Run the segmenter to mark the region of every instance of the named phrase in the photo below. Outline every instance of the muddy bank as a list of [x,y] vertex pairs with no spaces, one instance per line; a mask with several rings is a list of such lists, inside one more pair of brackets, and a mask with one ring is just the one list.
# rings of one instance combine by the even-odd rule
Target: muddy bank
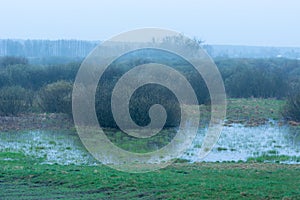
[[44,113],[31,113],[27,114],[21,114],[17,116],[0,116],[0,131],[21,130],[26,130],[47,129],[69,129],[74,127],[73,121],[71,117],[65,114],[51,113],[50,114]]

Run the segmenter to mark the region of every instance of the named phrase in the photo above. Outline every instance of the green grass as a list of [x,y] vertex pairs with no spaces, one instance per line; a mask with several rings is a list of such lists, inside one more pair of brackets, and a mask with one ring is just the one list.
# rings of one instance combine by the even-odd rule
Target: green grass
[[282,118],[281,112],[285,104],[285,100],[267,99],[260,99],[254,98],[246,99],[240,98],[242,99],[228,99],[227,102],[227,119],[233,121],[242,121],[240,122],[247,121],[257,121],[261,120],[262,121],[266,119],[271,119],[278,120]]
[[[141,174],[133,174],[116,171],[105,166],[80,166],[70,165],[66,166],[56,165],[42,165],[39,160],[26,157],[19,153],[0,153],[0,199],[54,199],[58,198],[69,199],[280,199],[284,198],[289,199],[300,199],[300,165],[294,165],[267,164],[253,163],[202,163],[198,164],[176,163],[166,168],[153,172]],[[9,160],[3,158],[13,158]]]
[[[272,99],[248,98],[247,99],[243,98],[238,98],[240,99],[234,98],[236,99],[227,99],[226,119],[227,121],[226,125],[229,125],[233,123],[239,123],[244,124],[250,126],[256,126],[261,125],[266,123],[269,119],[278,120],[282,119],[282,112],[285,105],[286,101],[282,100]],[[200,105],[199,107],[201,115],[200,117],[202,124],[207,123],[210,119],[210,105]],[[188,113],[194,113],[195,106],[188,106]],[[193,114],[190,115],[193,116]]]

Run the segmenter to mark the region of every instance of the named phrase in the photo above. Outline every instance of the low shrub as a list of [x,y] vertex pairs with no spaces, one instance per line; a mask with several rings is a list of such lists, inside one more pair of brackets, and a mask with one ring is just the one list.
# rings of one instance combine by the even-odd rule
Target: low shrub
[[[149,114],[150,107],[156,104],[161,105],[165,109],[167,116],[165,127],[175,127],[179,125],[181,115],[180,111],[180,106],[178,101],[174,94],[166,88],[153,84],[148,84],[141,87],[135,91],[131,97],[129,104],[129,111],[132,119],[136,124],[140,126],[144,126],[148,125],[151,121]],[[97,88],[96,99],[95,106],[98,119],[101,126],[106,127],[118,127],[114,119],[111,109],[111,96],[113,84],[103,84]],[[117,114],[123,115],[121,112]],[[126,128],[132,128],[131,126]]]
[[40,106],[42,110],[46,112],[57,113],[64,113],[71,114],[72,112],[72,107],[71,103],[72,99],[72,84],[71,82],[63,81],[58,81],[47,85],[40,90],[38,96],[38,101]]
[[289,95],[288,99],[287,97],[287,102],[283,112],[284,117],[289,120],[299,121],[300,123],[300,91],[299,91]]
[[0,100],[0,114],[3,115],[14,115],[27,111],[30,106],[31,108],[33,98],[33,94],[31,90],[27,90],[19,86],[10,86],[8,87],[4,87],[0,89],[0,95],[1,93]]

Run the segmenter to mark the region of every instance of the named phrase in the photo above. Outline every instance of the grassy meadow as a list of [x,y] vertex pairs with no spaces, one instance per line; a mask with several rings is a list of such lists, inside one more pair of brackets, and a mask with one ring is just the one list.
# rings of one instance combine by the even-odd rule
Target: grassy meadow
[[152,172],[140,174],[133,174],[117,171],[103,165],[96,166],[56,165],[52,165],[40,164],[38,159],[27,157],[18,153],[0,153],[0,199],[109,199],[300,199],[300,178],[299,180],[300,169],[300,165],[286,165],[259,163],[197,163],[193,164],[183,163],[175,163],[164,169]]

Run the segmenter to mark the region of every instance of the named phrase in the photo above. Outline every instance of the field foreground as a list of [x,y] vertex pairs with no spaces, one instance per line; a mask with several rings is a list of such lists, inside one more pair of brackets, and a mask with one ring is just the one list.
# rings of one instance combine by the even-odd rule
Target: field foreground
[[[168,167],[157,171],[141,174],[133,174],[117,171],[103,165],[91,166],[82,164],[76,165],[42,164],[43,158],[36,157],[11,150],[6,150],[0,145],[3,151],[0,151],[0,199],[132,199],[287,199],[300,199],[300,164],[294,164],[288,165],[284,164],[258,163],[256,162],[267,162],[266,156],[247,160],[247,162],[239,163],[228,162],[222,163],[175,163]],[[280,111],[285,101],[270,99],[228,99],[227,118],[224,125],[230,127],[237,122],[247,127],[257,127],[264,124],[269,123],[268,119],[275,120],[271,126],[282,126]],[[74,136],[73,131],[68,134],[62,129],[73,130],[73,121],[66,116],[58,114],[33,114],[14,117],[0,117],[0,133],[22,130],[60,130],[59,133],[71,140]],[[55,146],[60,149],[59,140],[41,140],[43,134],[39,140],[27,141],[31,151],[54,150]],[[61,151],[68,154],[74,148],[68,143]],[[202,106],[204,119],[209,118],[209,114],[206,107]],[[11,135],[6,134],[8,141],[14,140],[12,136],[23,133],[20,131]],[[217,150],[224,152],[224,147],[220,146]],[[295,137],[300,133],[297,128]],[[24,142],[19,144],[26,146]],[[284,159],[278,156],[276,158]]]
[[164,169],[153,172],[141,174],[133,174],[121,172],[111,169],[103,165],[96,166],[60,165],[51,165],[41,164],[39,160],[25,156],[19,153],[0,153],[0,199],[54,199],[58,198],[69,199],[206,199],[239,199],[243,198],[248,199],[300,199],[300,165],[292,165],[257,163],[197,163],[193,164],[183,163],[176,163]]

